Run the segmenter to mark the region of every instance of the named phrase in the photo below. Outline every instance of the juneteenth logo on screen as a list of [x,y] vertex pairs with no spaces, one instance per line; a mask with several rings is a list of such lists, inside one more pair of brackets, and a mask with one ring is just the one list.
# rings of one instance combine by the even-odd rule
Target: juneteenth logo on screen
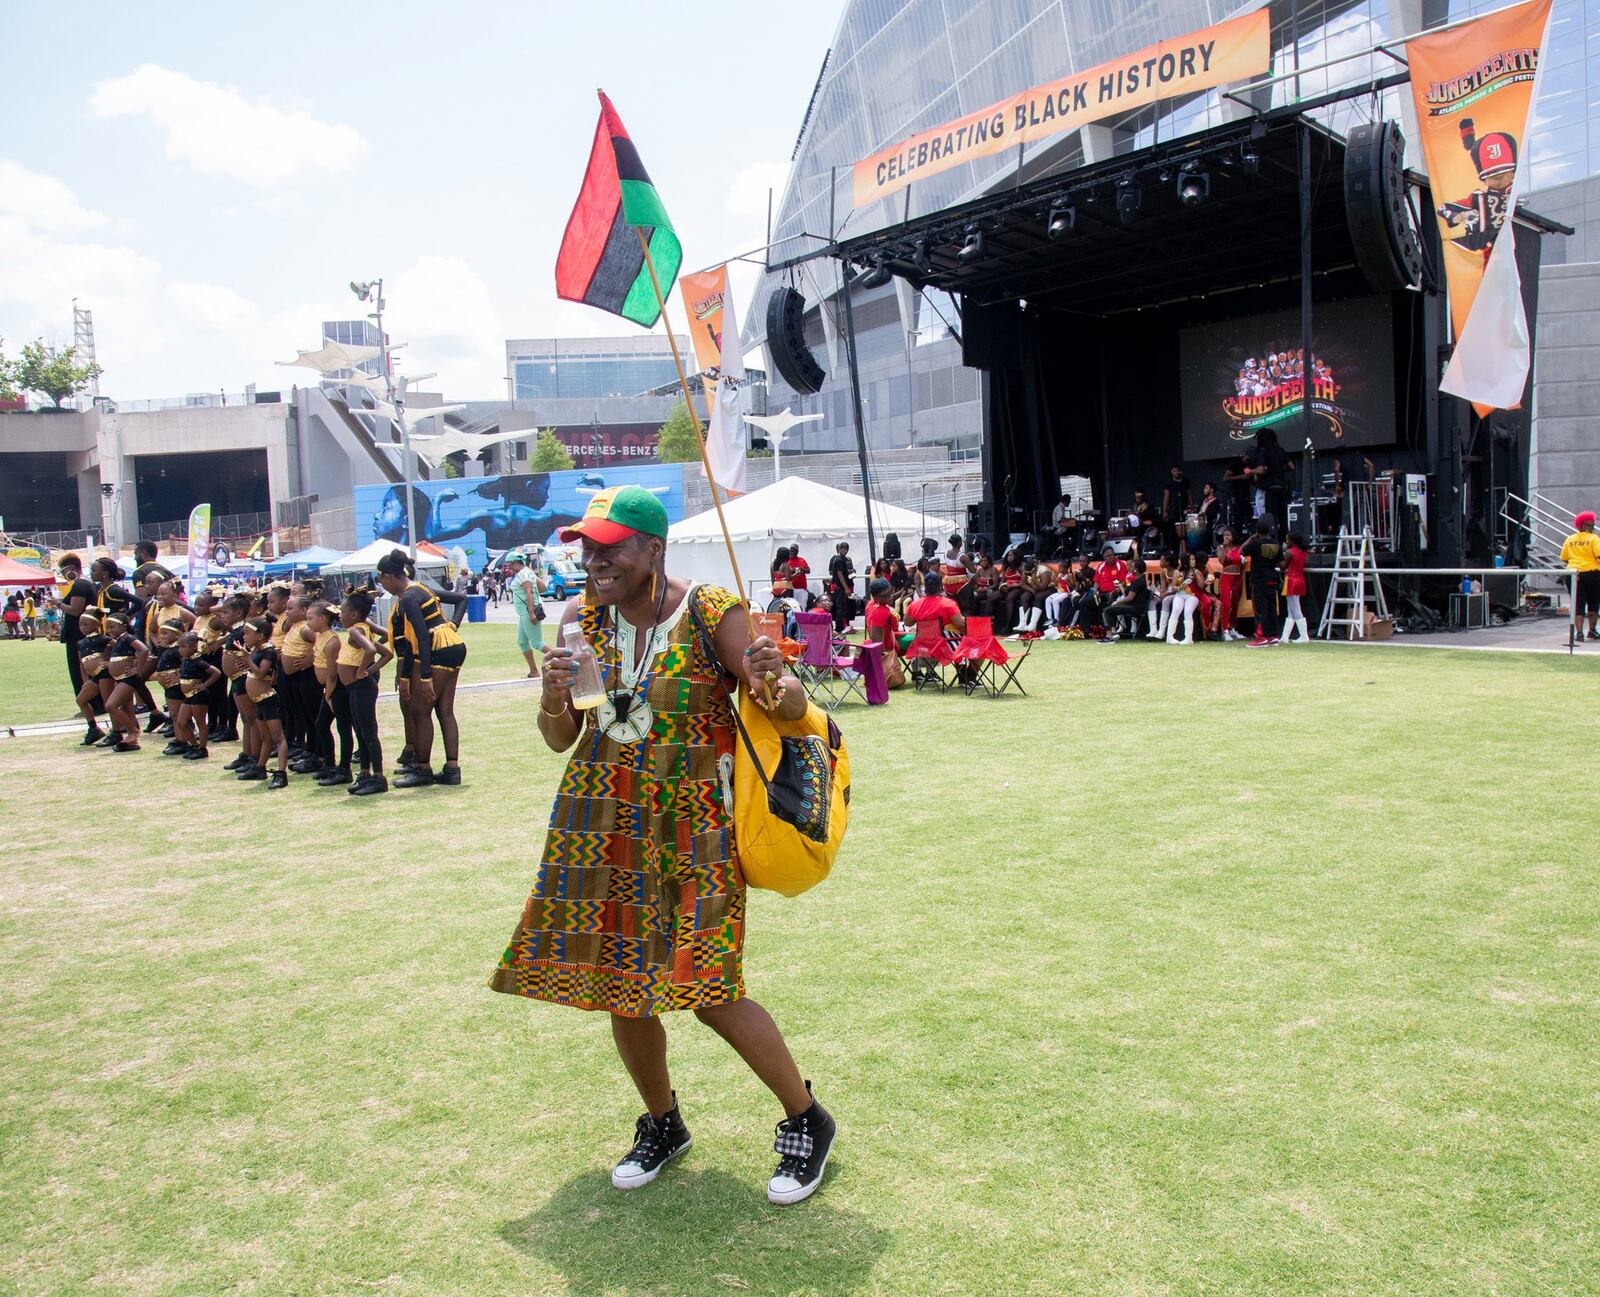
[[[1297,348],[1294,352],[1269,353],[1264,357],[1249,357],[1239,366],[1235,383],[1236,394],[1221,401],[1231,441],[1250,441],[1259,431],[1304,414],[1305,384],[1303,361]],[[1341,387],[1328,363],[1314,356],[1311,386],[1311,408],[1313,415],[1323,420],[1336,441],[1343,439],[1346,411],[1337,403]]]

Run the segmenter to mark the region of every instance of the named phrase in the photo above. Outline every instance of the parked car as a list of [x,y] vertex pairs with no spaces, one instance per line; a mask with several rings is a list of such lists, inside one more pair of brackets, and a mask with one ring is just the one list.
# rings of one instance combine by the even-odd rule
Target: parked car
[[581,566],[569,558],[547,553],[542,558],[543,574],[546,580],[544,595],[547,599],[560,601],[583,591],[586,581],[586,574]]

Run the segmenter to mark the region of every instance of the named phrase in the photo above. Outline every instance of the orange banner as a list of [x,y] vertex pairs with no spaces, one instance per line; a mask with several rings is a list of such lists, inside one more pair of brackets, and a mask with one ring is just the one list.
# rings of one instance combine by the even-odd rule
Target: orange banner
[[961,118],[910,137],[853,165],[853,204],[859,208],[916,180],[1033,140],[1045,138],[1161,99],[1178,96],[1260,75],[1271,65],[1269,10],[1264,8],[1030,89]]
[[723,304],[727,291],[727,266],[723,265],[710,270],[680,276],[679,283],[685,307],[699,372],[719,370],[721,363]]
[[1499,234],[1513,208],[1515,183],[1552,0],[1531,0],[1434,35],[1424,34],[1405,43],[1412,87],[1444,254],[1454,337],[1461,340]]

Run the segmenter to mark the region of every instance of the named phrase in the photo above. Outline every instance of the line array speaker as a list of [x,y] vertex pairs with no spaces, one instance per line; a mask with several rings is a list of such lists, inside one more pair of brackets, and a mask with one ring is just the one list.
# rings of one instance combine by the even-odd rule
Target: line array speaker
[[818,392],[824,383],[825,372],[804,339],[804,297],[790,286],[779,286],[769,297],[767,312],[767,346],[773,362],[784,379],[797,393],[808,394]]
[[1423,275],[1422,254],[1407,202],[1404,173],[1404,137],[1396,123],[1386,121],[1356,125],[1349,133],[1345,155],[1344,180],[1347,220],[1357,262],[1375,292],[1391,292],[1420,284]]

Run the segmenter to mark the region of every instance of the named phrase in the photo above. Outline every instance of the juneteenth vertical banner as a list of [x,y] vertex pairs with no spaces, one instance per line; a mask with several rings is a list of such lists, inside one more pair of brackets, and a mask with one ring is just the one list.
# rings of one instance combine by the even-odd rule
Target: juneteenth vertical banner
[[859,208],[922,178],[1033,140],[1042,139],[1159,100],[1251,78],[1269,70],[1271,64],[1270,11],[1265,7],[1198,31],[1158,43],[1075,74],[1027,90],[961,118],[909,137],[853,165],[853,202]]
[[725,264],[706,271],[680,276],[680,288],[688,315],[688,323],[698,367],[702,371],[719,369],[721,362],[721,354],[723,306],[727,291],[727,269]]
[[1530,116],[1552,0],[1530,0],[1436,34],[1419,36],[1406,42],[1406,54],[1444,256],[1455,348],[1440,389],[1472,401],[1480,413],[1519,406],[1532,356],[1512,237],[1498,238],[1514,211]]

